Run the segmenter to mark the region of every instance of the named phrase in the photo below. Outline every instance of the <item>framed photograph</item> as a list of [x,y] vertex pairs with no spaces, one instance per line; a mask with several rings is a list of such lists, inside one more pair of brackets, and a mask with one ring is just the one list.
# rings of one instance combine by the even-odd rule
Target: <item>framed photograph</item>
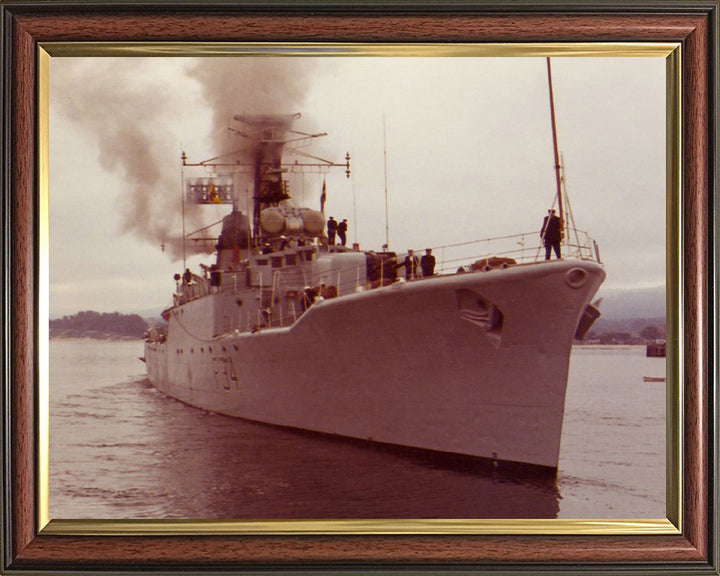
[[718,573],[716,324],[717,2],[615,5],[547,2],[528,7],[509,3],[279,3],[15,2],[2,2],[4,298],[3,571],[322,572],[621,572]]

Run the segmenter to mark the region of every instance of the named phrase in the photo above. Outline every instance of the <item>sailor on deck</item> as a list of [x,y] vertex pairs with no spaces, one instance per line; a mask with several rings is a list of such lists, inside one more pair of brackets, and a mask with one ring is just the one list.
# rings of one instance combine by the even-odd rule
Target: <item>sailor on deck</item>
[[436,262],[435,258],[432,254],[432,250],[429,248],[427,248],[425,253],[420,260],[420,264],[422,271],[423,277],[433,276]]
[[343,219],[337,226],[337,234],[340,240],[341,246],[346,246],[347,238],[346,236],[348,227],[347,219]]
[[327,227],[328,241],[329,245],[334,245],[335,243],[336,234],[338,230],[338,222],[331,215],[327,223]]
[[546,254],[545,259],[550,261],[551,255],[551,250],[553,250],[557,258],[561,259],[561,240],[562,238],[560,218],[555,213],[555,209],[550,209],[548,215],[544,219],[541,231],[540,236],[544,243]]
[[406,257],[402,264],[405,268],[406,279],[409,280],[417,278],[418,274],[417,271],[419,266],[419,262],[412,249],[409,249]]

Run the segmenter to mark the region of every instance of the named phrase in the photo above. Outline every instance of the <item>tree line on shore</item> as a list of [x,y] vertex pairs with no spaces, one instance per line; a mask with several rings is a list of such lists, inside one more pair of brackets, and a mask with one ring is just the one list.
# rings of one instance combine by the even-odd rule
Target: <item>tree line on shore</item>
[[109,313],[101,313],[93,311],[81,311],[76,314],[49,321],[50,337],[97,337],[102,338],[115,336],[129,338],[142,338],[147,328],[147,322],[137,314],[122,314],[117,312]]
[[[50,337],[142,338],[149,324],[138,314],[104,313],[93,311],[82,311],[72,315],[68,315],[50,321]],[[666,338],[665,320],[633,319],[631,320],[621,320],[599,321],[598,326],[585,337],[581,344],[645,344]]]
[[595,344],[610,345],[614,344],[629,345],[649,344],[658,340],[666,340],[666,334],[665,326],[647,325],[638,332],[618,330],[611,330],[600,332],[595,332],[591,331],[586,337],[582,343],[585,344]]

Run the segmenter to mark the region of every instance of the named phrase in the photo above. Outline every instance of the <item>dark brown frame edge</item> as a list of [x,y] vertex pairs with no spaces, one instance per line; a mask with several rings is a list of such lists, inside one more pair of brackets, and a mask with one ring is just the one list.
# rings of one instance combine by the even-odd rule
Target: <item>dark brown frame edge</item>
[[[360,572],[448,574],[453,573],[649,573],[718,574],[716,324],[716,257],[718,0],[594,1],[512,2],[416,1],[351,2],[196,1],[0,0],[2,35],[2,166],[3,352],[2,499],[2,571],[7,574],[79,572],[222,572],[319,573]],[[603,41],[682,42],[683,277],[680,284],[684,307],[684,404],[683,533],[678,535],[604,536],[404,535],[386,536],[307,535],[297,536],[50,536],[37,533],[36,464],[37,282],[36,65],[38,43],[54,41],[133,41],[163,41],[546,42]]]

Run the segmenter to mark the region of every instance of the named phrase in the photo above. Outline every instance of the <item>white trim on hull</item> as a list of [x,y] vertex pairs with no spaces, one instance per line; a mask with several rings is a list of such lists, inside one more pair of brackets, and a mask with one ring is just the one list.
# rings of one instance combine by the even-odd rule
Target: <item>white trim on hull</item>
[[[188,404],[219,413],[273,424],[411,447],[557,468],[570,352],[578,320],[606,274],[595,262],[562,260],[408,282],[315,303],[292,327],[228,334],[211,339],[195,338],[171,316],[166,342],[147,342],[145,354],[150,382],[159,389]],[[212,306],[211,296],[188,304],[196,307],[193,317],[202,316],[202,306]]]

